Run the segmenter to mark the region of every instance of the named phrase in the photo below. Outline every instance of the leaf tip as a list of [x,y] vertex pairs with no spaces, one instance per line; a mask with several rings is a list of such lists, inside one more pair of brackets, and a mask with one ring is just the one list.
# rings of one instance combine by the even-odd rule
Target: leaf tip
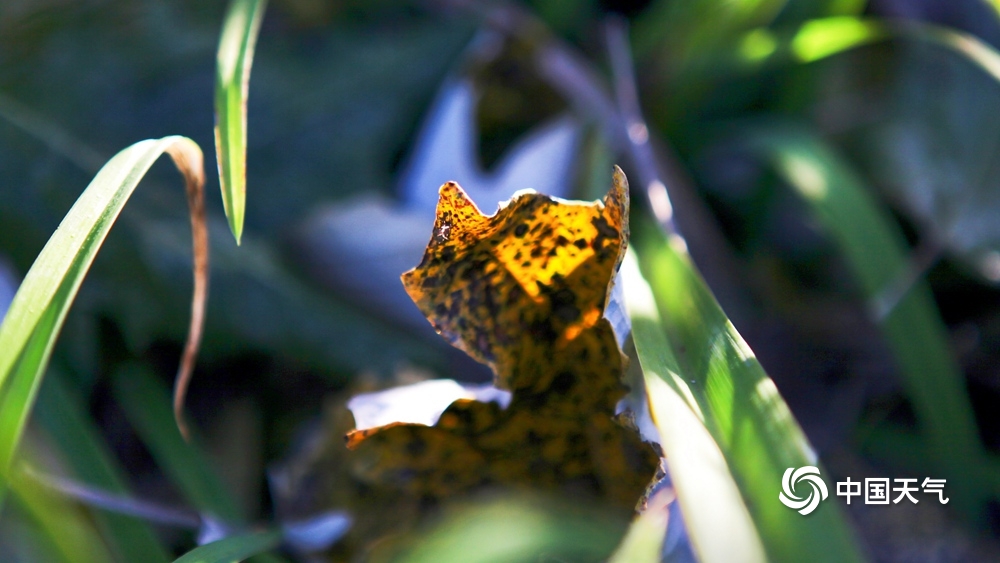
[[231,232],[236,242],[237,246],[241,245],[242,232],[243,228],[243,223],[242,216],[236,217],[235,213],[227,213],[227,216]]

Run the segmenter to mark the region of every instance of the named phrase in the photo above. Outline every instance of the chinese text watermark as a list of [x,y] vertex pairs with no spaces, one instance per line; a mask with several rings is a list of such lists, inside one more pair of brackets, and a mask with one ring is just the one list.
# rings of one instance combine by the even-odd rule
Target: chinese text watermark
[[[865,504],[887,505],[908,501],[913,504],[918,504],[923,496],[930,496],[941,504],[947,504],[950,500],[945,494],[946,479],[925,478],[921,481],[916,478],[867,478],[855,481],[848,476],[845,481],[836,482],[835,495],[846,499],[846,504],[850,505],[854,497],[863,498]],[[818,468],[814,466],[805,466],[798,468],[788,468],[783,475],[779,499],[782,504],[799,512],[803,515],[808,515],[818,507],[819,503],[828,497],[827,487],[821,476]]]

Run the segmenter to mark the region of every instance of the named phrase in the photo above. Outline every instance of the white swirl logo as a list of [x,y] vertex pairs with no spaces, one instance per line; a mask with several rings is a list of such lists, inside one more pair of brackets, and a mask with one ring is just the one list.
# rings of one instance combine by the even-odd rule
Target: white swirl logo
[[[807,515],[813,512],[818,506],[820,502],[828,497],[828,488],[820,476],[820,470],[814,466],[805,466],[797,469],[791,467],[785,470],[782,480],[782,490],[779,494],[779,500],[786,506],[796,510],[803,515]],[[795,494],[795,487],[801,481],[805,482],[812,488],[807,497],[801,498]]]

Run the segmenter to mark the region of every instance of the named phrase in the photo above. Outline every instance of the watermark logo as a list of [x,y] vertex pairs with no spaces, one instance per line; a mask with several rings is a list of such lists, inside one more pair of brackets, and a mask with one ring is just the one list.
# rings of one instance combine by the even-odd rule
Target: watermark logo
[[[945,496],[946,479],[924,478],[922,484],[918,478],[865,478],[863,483],[847,477],[846,481],[836,482],[836,496],[846,497],[846,504],[850,505],[853,497],[864,497],[864,504],[898,504],[904,500],[908,500],[913,504],[918,504],[919,500],[911,493],[920,493],[936,497],[940,504],[947,504],[950,499]],[[782,480],[782,490],[779,494],[779,499],[782,504],[805,515],[811,514],[828,495],[827,485],[820,476],[820,470],[814,466],[805,466],[798,468],[786,468]],[[807,485],[809,494],[801,499],[796,493],[796,488],[800,483],[799,492],[805,490]],[[892,493],[898,493],[894,499]]]
[[[820,476],[820,470],[814,466],[804,466],[799,468],[787,468],[782,479],[782,490],[779,494],[779,500],[786,506],[796,510],[803,515],[807,515],[813,512],[818,506],[820,502],[828,497],[828,488]],[[804,499],[796,495],[795,487],[801,483],[808,485],[809,493]]]

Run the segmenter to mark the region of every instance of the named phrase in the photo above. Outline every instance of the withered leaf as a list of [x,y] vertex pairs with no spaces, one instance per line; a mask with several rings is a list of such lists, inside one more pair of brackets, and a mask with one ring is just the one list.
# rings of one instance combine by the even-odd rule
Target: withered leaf
[[424,499],[443,499],[488,486],[517,487],[590,495],[617,506],[632,509],[656,472],[657,458],[651,446],[642,443],[635,431],[616,422],[614,409],[626,390],[621,381],[625,361],[608,321],[603,316],[611,283],[624,254],[628,238],[628,189],[625,175],[616,166],[613,185],[604,200],[587,203],[566,201],[528,191],[518,193],[493,216],[484,216],[455,182],[442,185],[434,229],[421,264],[401,277],[408,293],[442,337],[495,370],[495,386],[513,392],[506,410],[495,404],[461,399],[449,405],[434,427],[400,423],[348,433],[348,447],[354,449],[352,467],[355,477],[376,487],[386,487]]

